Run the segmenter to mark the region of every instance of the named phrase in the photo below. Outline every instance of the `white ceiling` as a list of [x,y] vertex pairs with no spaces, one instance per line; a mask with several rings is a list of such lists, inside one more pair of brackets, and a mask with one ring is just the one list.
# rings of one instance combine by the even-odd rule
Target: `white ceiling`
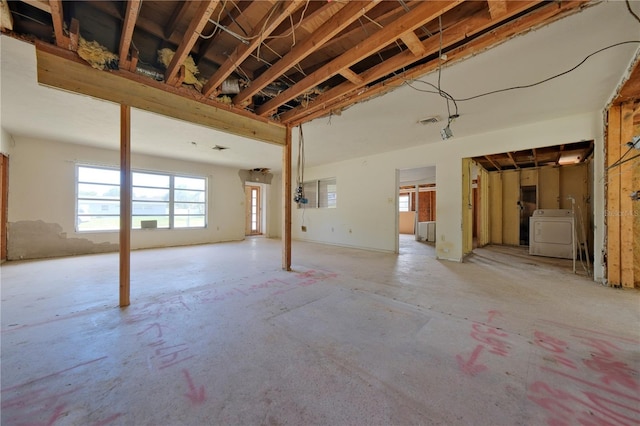
[[[640,39],[640,24],[630,16],[623,1],[610,1],[589,8],[575,15],[511,40],[483,53],[442,69],[441,88],[458,99],[502,88],[533,83],[573,67],[594,51],[618,42]],[[11,134],[117,149],[119,145],[119,107],[115,104],[40,86],[36,82],[35,47],[2,35],[1,42],[1,126]],[[447,112],[445,100],[437,95],[419,92],[404,85],[386,95],[357,105],[330,119],[325,117],[304,125],[306,162],[310,166],[399,149],[426,143],[441,143],[440,130],[445,123],[422,125],[417,122],[422,118],[438,114],[446,122]],[[579,68],[569,74],[533,88],[511,91],[458,103],[460,117],[450,126],[456,138],[562,116],[602,110],[628,68],[640,45],[636,43],[613,48],[592,57]],[[247,169],[258,168],[280,169],[282,153],[281,147],[246,139],[135,109],[132,113],[132,150],[136,152]],[[421,79],[436,84],[437,74],[433,73]],[[216,144],[231,148],[223,152],[210,149]],[[640,2],[632,1],[633,9],[640,9]],[[414,87],[429,89],[426,85],[415,82]]]

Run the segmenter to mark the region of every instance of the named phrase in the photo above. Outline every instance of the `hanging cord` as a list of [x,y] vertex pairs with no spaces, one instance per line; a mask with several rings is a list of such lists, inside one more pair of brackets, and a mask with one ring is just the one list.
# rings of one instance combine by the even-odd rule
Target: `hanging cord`
[[296,182],[296,193],[294,197],[294,201],[299,204],[306,204],[307,200],[304,196],[304,172],[305,164],[304,141],[304,137],[303,133],[302,124],[300,124],[299,127],[298,150]]

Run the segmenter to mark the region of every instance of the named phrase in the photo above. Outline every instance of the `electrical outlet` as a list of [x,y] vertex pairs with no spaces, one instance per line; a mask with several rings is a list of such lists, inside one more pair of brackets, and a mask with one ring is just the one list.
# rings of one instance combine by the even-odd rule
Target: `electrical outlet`
[[301,226],[302,233],[303,232],[307,232],[307,227],[305,226]]

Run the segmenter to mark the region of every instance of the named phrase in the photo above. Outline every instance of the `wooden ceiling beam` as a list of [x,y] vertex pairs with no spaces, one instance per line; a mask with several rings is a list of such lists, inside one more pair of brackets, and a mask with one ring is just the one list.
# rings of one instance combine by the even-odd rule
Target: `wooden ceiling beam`
[[126,10],[122,26],[119,48],[119,68],[124,69],[130,69],[131,62],[129,59],[129,52],[136,23],[141,6],[141,0],[129,0],[126,5]]
[[533,148],[532,150],[532,154],[534,162],[535,167],[538,167],[539,165],[538,163],[537,152],[536,148]]
[[23,0],[21,1],[41,10],[51,14],[52,12],[51,7],[49,3],[49,1],[43,0]]
[[518,169],[520,168],[514,157],[512,152],[507,152],[507,155],[508,157],[511,161],[513,165],[516,169]]
[[[301,42],[296,44],[283,58],[275,63],[263,73],[251,82],[250,86],[244,89],[234,97],[233,101],[235,105],[240,105],[267,85],[315,51],[322,47],[325,43],[357,19],[376,5],[376,2],[368,1],[363,2],[359,1],[354,1],[349,3],[312,33],[312,35]],[[326,7],[330,6],[328,3]]]
[[265,116],[270,114],[281,105],[325,81],[338,73],[343,69],[349,67],[380,50],[389,44],[426,23],[431,21],[459,4],[462,0],[451,0],[449,1],[437,1],[423,2],[418,5],[409,13],[402,15],[390,24],[381,29],[316,71],[312,73],[279,95],[259,107],[256,111],[258,115]]
[[69,30],[69,49],[75,52],[78,50],[79,40],[80,35],[79,34],[79,21],[75,18],[71,18],[71,24]]
[[[294,126],[335,112],[360,101],[383,94],[402,84],[407,80],[413,79],[437,69],[439,65],[438,60],[416,66],[404,72],[368,87],[358,87],[349,82],[339,85],[317,97],[305,108],[297,107],[281,115],[280,119],[284,122]],[[477,52],[487,49],[504,40],[526,31],[544,22],[550,22],[580,10],[589,1],[585,0],[566,1],[559,5],[554,3],[547,3],[518,19],[503,25],[493,30],[489,33],[462,46],[447,51],[448,63],[465,58]],[[381,64],[362,74],[366,85],[410,64],[397,66],[391,70],[384,69],[385,65]],[[513,11],[522,7],[527,10],[542,1],[535,0],[528,2],[509,2],[509,17]],[[475,16],[466,21],[460,21],[460,25],[456,25],[462,37],[466,37],[464,27],[473,28],[472,21],[481,19]],[[447,45],[446,41],[453,27],[444,32],[443,41],[443,46]],[[377,78],[369,79],[372,74],[379,75]],[[330,95],[334,101],[327,100]],[[429,38],[423,43],[430,43]],[[407,51],[399,55],[407,55]],[[486,16],[482,21],[487,22]]]
[[403,42],[416,57],[426,56],[427,52],[422,42],[414,32],[410,32],[402,36],[401,39]]
[[340,71],[341,75],[352,83],[357,85],[362,84],[363,84],[363,79],[349,68],[346,68]]
[[273,8],[254,28],[254,30],[247,39],[249,40],[247,44],[240,43],[215,73],[210,78],[203,88],[202,93],[206,96],[213,94],[227,77],[233,73],[239,65],[257,49],[262,43],[280,24],[284,20],[307,0],[287,0],[289,1],[277,2],[271,7]]
[[487,0],[490,15],[493,20],[498,20],[504,17],[507,13],[507,0]]
[[183,1],[176,6],[169,20],[165,26],[163,34],[165,39],[170,39],[176,29],[179,22],[183,19],[186,12],[191,4],[191,2],[187,1]]
[[495,168],[499,171],[501,170],[501,168],[499,164],[493,161],[492,156],[488,155],[484,155],[484,158]]
[[64,21],[62,0],[50,0],[49,5],[51,9],[52,20],[54,29],[54,33],[56,41],[56,45],[65,49],[69,49],[70,45],[70,38],[64,34]]
[[565,146],[565,144],[561,144],[559,149],[556,155],[555,161],[554,162],[556,166],[559,165],[559,162],[563,152],[564,152]]
[[[284,113],[279,118],[284,122],[296,122],[320,109],[331,108],[330,105],[348,97],[353,92],[368,84],[406,67],[418,60],[436,53],[442,48],[447,48],[494,25],[495,21],[491,20],[484,12],[461,20],[443,31],[442,40],[438,36],[431,37],[422,42],[424,53],[417,57],[410,51],[401,52],[383,62],[369,69],[361,74],[362,84],[355,85],[351,82],[346,82],[323,93],[305,106],[300,106]],[[514,2],[505,19],[521,12],[540,2],[540,0]],[[438,67],[438,61],[428,63]],[[401,79],[409,78],[405,72]]]
[[220,0],[208,0],[200,3],[194,17],[190,23],[165,73],[165,80],[167,84],[177,86],[177,75],[180,68],[198,39],[208,20],[213,13],[219,1]]
[[[225,16],[219,24],[225,27],[229,27],[234,21],[233,17],[234,11],[238,11],[239,14],[243,14],[255,3],[251,2],[242,2],[238,6],[239,12],[234,5],[229,6],[233,9],[230,9]],[[219,32],[214,35],[202,41],[195,59],[197,64],[204,58],[205,58],[210,49],[215,43],[219,34],[222,32]],[[221,59],[223,60],[217,61],[218,64],[222,64],[225,59]]]
[[37,83],[137,108],[244,137],[277,145],[284,145],[286,138],[286,126],[256,116],[250,112],[229,106],[206,98],[192,90],[181,87],[173,87],[146,77],[124,70],[101,71],[90,67],[73,52],[45,43],[36,41]]

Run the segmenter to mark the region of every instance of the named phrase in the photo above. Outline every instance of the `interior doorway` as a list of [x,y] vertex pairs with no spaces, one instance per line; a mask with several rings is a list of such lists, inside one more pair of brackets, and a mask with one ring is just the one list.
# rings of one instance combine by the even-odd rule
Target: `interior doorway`
[[398,192],[397,201],[398,206],[396,219],[398,239],[397,253],[413,253],[426,251],[428,255],[435,257],[436,200],[435,166],[421,167],[421,168],[398,170],[397,177]]
[[245,204],[246,208],[245,215],[245,235],[248,236],[262,235],[264,226],[263,225],[263,193],[261,185],[253,184],[245,184]]
[[528,185],[526,186],[521,186],[521,197],[519,202],[520,210],[520,245],[527,246],[529,245],[530,228],[529,219],[537,208],[537,185]]

